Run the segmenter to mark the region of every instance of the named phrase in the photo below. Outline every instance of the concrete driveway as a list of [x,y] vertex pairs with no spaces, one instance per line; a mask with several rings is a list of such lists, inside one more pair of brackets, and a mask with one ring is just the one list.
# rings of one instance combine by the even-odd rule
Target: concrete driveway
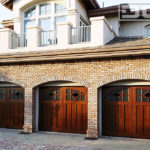
[[104,137],[97,140],[86,140],[84,139],[85,135],[72,134],[58,133],[48,133],[42,132],[25,135],[24,134],[20,134],[20,130],[0,129],[0,150],[150,150],[150,140],[140,139],[122,138],[108,137]]

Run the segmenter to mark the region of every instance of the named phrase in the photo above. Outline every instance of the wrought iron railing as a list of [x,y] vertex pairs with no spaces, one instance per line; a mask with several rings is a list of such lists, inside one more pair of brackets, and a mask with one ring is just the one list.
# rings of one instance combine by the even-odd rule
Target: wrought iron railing
[[91,27],[89,26],[83,26],[81,27],[74,27],[70,29],[70,43],[73,44],[81,43],[86,42],[90,42],[91,40]]
[[42,46],[55,45],[57,44],[57,31],[56,30],[53,30],[49,31],[41,31],[40,33],[41,41],[40,45]]
[[12,41],[11,48],[14,49],[24,47],[28,46],[27,45],[27,43],[26,34],[11,34],[11,43]]

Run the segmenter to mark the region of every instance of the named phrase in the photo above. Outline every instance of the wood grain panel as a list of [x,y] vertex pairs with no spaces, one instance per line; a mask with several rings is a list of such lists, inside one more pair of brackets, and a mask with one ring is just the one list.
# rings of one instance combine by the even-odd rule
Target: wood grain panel
[[[4,88],[0,88],[0,93],[1,91],[0,98],[0,127],[9,128],[21,129],[23,128],[24,120],[24,92],[23,88],[17,87],[6,87]],[[1,92],[4,91],[5,91],[5,94]]]
[[[55,131],[62,132],[81,133],[85,133],[87,129],[87,89],[83,87],[41,87],[40,90],[40,107],[39,105],[40,111],[39,124],[40,130]],[[55,92],[52,93],[55,95],[47,94],[51,91],[56,91],[59,90],[60,95],[59,96],[59,100],[54,100],[56,98],[56,94],[58,96]],[[52,106],[48,108],[49,113],[42,110],[46,110],[48,105]],[[54,98],[54,99],[50,99],[48,95],[49,95]],[[45,116],[45,122],[43,119]]]
[[[143,87],[145,86],[141,87],[104,87],[103,90],[103,110],[102,108],[103,115],[103,135],[119,136],[132,137],[146,138],[150,138],[150,87]],[[127,99],[125,92],[124,94],[124,89],[128,89],[128,102]]]

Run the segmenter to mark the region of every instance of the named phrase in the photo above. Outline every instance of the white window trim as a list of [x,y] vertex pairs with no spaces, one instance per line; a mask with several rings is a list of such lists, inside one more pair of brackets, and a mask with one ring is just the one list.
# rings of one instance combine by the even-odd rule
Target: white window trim
[[[35,20],[35,25],[39,26],[39,20],[42,19],[50,18],[51,20],[51,25],[50,23],[51,29],[51,30],[55,30],[55,17],[57,17],[66,16],[67,18],[67,11],[64,13],[55,13],[55,5],[57,4],[65,6],[67,10],[67,7],[65,3],[63,2],[59,2],[53,1],[55,2],[42,2],[34,5],[30,7],[23,11],[23,32],[24,34],[25,24],[25,20]],[[42,4],[50,4],[52,6],[51,9],[51,13],[47,15],[40,15],[40,5]],[[34,6],[36,10],[36,15],[35,17],[25,18],[25,12],[33,8]]]

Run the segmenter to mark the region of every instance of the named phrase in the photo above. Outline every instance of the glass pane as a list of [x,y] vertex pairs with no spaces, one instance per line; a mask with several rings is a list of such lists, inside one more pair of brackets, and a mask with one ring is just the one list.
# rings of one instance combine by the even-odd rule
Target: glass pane
[[148,90],[146,90],[142,89],[142,94],[144,94],[150,91]]
[[71,96],[71,99],[72,101],[76,101],[76,98],[73,96]]
[[26,33],[26,30],[27,26],[35,25],[35,20],[25,20],[24,23],[24,33]]
[[66,100],[69,101],[70,99],[70,95],[66,95]]
[[141,96],[136,96],[136,100],[137,102],[141,102]]
[[123,96],[123,101],[127,101],[126,102],[128,101],[128,96]]
[[46,15],[51,13],[51,5],[49,4],[44,4],[46,5],[41,5],[40,8],[40,15]]
[[36,15],[36,7],[33,7],[33,8],[25,12],[25,18],[29,18],[37,16]]
[[149,100],[149,99],[144,97],[143,95],[142,100],[144,102],[150,101]]
[[136,89],[136,95],[141,95],[141,89]]
[[85,95],[82,95],[81,97],[81,101],[85,101]]
[[147,31],[147,36],[150,36],[150,28],[148,28]]
[[67,11],[66,7],[62,5],[56,4],[55,7],[55,13],[65,13]]
[[66,90],[66,94],[71,94],[71,90]]
[[123,93],[124,95],[128,95],[128,89],[123,89]]
[[40,19],[39,23],[40,21],[40,27],[41,27],[43,31],[50,31],[51,27],[50,29],[50,25],[51,19],[49,18],[45,18],[47,19]]
[[64,22],[66,22],[67,19],[66,16],[58,16],[60,17],[55,17],[55,30],[57,27],[56,28],[57,24],[57,23]]

